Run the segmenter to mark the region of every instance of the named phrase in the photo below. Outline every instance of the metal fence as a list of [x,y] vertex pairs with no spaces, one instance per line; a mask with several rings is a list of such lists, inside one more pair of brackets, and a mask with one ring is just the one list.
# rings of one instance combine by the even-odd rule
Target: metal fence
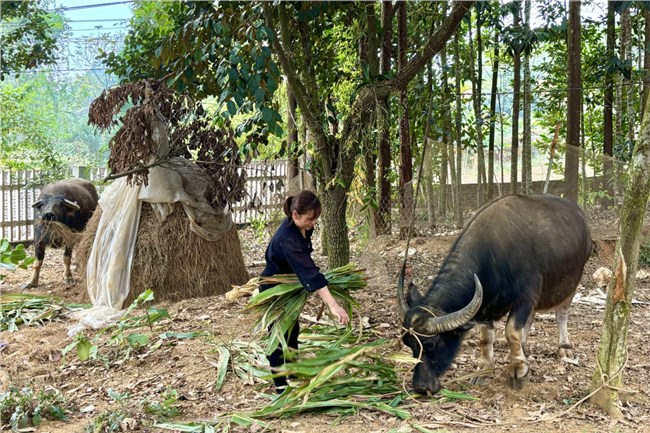
[[[48,172],[36,170],[0,170],[0,239],[6,239],[13,243],[23,242],[28,243],[32,241],[34,236],[33,230],[34,212],[32,207],[44,186],[51,182],[51,176]],[[239,226],[264,218],[274,211],[282,208],[287,188],[287,160],[264,162],[253,162],[242,168],[246,173],[246,196],[241,202],[235,203],[231,210],[233,221]],[[106,168],[72,167],[63,176],[88,179],[96,184],[100,194],[106,184],[102,182],[107,173]]]

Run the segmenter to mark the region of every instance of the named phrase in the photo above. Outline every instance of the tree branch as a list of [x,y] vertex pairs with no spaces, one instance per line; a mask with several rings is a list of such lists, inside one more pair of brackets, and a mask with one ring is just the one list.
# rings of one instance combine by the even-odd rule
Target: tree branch
[[455,32],[466,14],[476,1],[469,1],[457,0],[450,14],[441,25],[437,32],[429,38],[421,53],[416,54],[394,78],[387,81],[380,81],[372,85],[362,88],[354,102],[342,129],[342,141],[346,142],[359,122],[363,113],[368,109],[372,109],[375,101],[388,97],[391,92],[406,88],[411,79],[413,79],[442,48]]

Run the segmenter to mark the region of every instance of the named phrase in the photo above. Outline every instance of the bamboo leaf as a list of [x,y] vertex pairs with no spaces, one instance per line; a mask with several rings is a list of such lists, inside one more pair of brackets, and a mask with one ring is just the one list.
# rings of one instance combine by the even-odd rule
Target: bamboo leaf
[[217,371],[217,378],[215,382],[215,391],[220,390],[223,384],[227,370],[230,357],[230,352],[227,348],[223,346],[218,346],[219,357]]

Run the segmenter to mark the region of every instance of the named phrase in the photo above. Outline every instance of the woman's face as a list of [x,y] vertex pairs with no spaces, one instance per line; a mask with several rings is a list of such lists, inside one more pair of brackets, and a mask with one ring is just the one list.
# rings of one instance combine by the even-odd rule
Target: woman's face
[[311,210],[301,215],[294,210],[292,213],[292,218],[296,226],[300,229],[307,231],[313,229],[316,224],[318,220],[318,216],[315,216],[315,211]]

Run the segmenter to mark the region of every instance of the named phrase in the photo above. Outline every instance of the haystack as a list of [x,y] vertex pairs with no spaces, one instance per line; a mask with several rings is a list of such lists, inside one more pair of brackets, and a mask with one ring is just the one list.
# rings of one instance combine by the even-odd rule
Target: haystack
[[[143,202],[132,265],[130,294],[123,305],[128,305],[141,293],[147,289],[152,289],[156,299],[174,301],[191,298],[224,294],[231,289],[231,284],[244,284],[249,278],[244,262],[237,230],[235,226],[220,239],[214,242],[205,240],[190,230],[190,225],[181,204],[175,203],[173,213],[161,222],[148,203]],[[77,247],[77,260],[81,274],[85,279],[86,267],[102,211],[99,205],[93,216],[87,225],[82,238]]]

